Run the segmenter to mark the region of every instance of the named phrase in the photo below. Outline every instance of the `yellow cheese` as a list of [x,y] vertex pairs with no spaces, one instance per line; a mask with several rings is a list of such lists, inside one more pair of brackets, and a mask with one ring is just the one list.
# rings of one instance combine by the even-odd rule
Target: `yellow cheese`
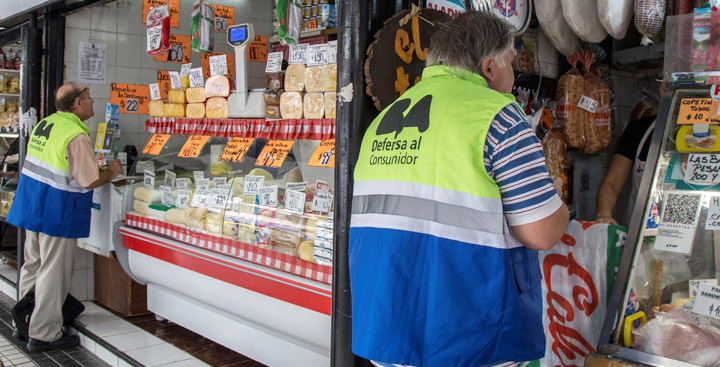
[[183,104],[173,103],[163,104],[163,116],[166,117],[185,117],[185,105]]
[[185,90],[186,94],[186,98],[189,103],[200,103],[205,102],[206,98],[205,90],[204,87],[196,87],[194,88],[189,88]]
[[186,103],[185,92],[184,90],[176,90],[172,89],[168,91],[168,99],[169,103],[176,103],[181,104]]
[[262,176],[267,180],[271,180],[273,179],[273,175],[268,171],[262,168],[253,168],[248,174],[248,175],[255,176]]
[[186,89],[189,88],[189,77],[187,76],[183,76],[185,77],[180,77],[180,81],[181,87],[182,89]]
[[154,100],[149,102],[149,115],[152,117],[163,117],[163,106],[164,104],[162,100]]
[[228,118],[228,106],[227,99],[220,97],[214,97],[207,100],[206,107],[206,118]]
[[149,204],[143,201],[139,200],[134,200],[133,207],[133,209],[137,212],[141,213],[143,215],[147,216],[148,214]]
[[205,104],[201,103],[189,103],[186,107],[186,116],[190,118],[201,118],[205,117]]
[[325,92],[324,98],[325,110],[325,117],[328,118],[336,118],[336,92]]
[[303,260],[313,263],[314,263],[314,246],[313,242],[305,241],[304,241],[299,244],[298,253],[298,257]]

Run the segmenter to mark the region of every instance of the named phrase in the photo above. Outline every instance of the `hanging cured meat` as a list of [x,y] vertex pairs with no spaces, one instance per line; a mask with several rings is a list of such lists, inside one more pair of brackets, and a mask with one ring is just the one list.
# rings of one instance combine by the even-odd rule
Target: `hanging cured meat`
[[633,14],[633,0],[598,0],[598,12],[600,21],[606,31],[615,39],[623,39],[625,36]]
[[635,0],[635,25],[639,32],[644,36],[642,41],[643,45],[648,45],[652,43],[650,38],[658,33],[662,28],[665,16],[666,4],[665,0]]
[[575,53],[578,47],[578,40],[576,36],[565,20],[562,14],[561,0],[535,0],[535,7],[536,13],[539,22],[543,30],[556,48],[565,56],[570,56]]
[[584,41],[594,43],[598,43],[606,38],[607,33],[600,22],[598,15],[598,5],[597,0],[561,0],[563,15],[568,24],[573,30],[577,36]]

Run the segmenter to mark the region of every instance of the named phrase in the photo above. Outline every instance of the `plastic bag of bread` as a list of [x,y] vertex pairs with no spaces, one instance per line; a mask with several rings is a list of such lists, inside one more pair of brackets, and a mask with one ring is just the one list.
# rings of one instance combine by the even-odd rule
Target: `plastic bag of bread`
[[305,72],[305,80],[304,78],[305,90],[308,92],[322,92],[325,90],[324,79],[324,70],[323,66],[313,66],[309,67],[306,67]]
[[287,91],[281,95],[280,111],[283,119],[299,119],[303,118],[303,93],[299,92],[287,92]]
[[324,110],[325,104],[324,97],[324,93],[306,93],[304,96],[303,106],[304,116],[307,119],[322,119],[324,116]]
[[269,119],[280,119],[281,117],[280,106],[278,105],[266,105],[265,110],[265,117]]
[[582,148],[585,143],[584,120],[587,116],[578,107],[578,103],[584,91],[584,79],[580,72],[576,67],[578,60],[575,56],[568,57],[568,62],[574,67],[559,79],[556,95],[556,123],[562,132],[563,137],[568,146],[578,148]]
[[20,79],[16,77],[11,77],[7,83],[7,89],[8,93],[14,94],[18,94],[20,89]]
[[280,98],[283,92],[285,91],[282,89],[276,90],[270,89],[263,91],[263,97],[266,105],[279,105],[280,103]]
[[305,72],[306,66],[303,64],[293,64],[288,66],[285,77],[285,88],[286,92],[303,92],[305,87]]
[[554,180],[558,179],[562,180],[563,186],[562,192],[559,193],[562,200],[566,202],[568,194],[568,172],[566,162],[567,145],[560,136],[551,130],[546,133],[543,139],[542,145],[545,156],[545,160],[549,175]]
[[285,75],[282,71],[277,73],[266,73],[266,79],[267,85],[269,90],[276,91],[284,89],[284,85]]
[[[601,79],[591,71],[587,71],[584,76],[584,87],[583,96],[590,99],[590,105],[584,109],[578,108],[587,116],[584,118],[585,124],[585,143],[582,149],[585,153],[592,154],[601,151],[609,146],[612,138],[612,132],[610,106],[610,93],[609,89]],[[590,51],[581,51],[581,55],[583,62],[587,69],[595,63],[595,55]]]

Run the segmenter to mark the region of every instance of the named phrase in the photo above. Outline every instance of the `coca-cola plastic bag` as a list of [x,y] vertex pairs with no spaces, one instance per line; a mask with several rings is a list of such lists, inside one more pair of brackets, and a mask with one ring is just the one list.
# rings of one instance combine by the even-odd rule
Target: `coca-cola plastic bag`
[[578,60],[575,56],[567,58],[568,62],[574,67],[559,79],[556,95],[556,123],[562,133],[564,140],[570,147],[581,148],[585,145],[585,130],[584,132],[586,114],[578,108],[578,103],[584,91],[584,79],[580,72],[576,67]]
[[590,51],[580,51],[582,61],[587,71],[584,76],[584,86],[582,99],[579,103],[578,108],[586,115],[584,119],[585,125],[585,144],[583,147],[583,152],[590,154],[598,152],[606,148],[610,145],[612,138],[611,113],[610,110],[610,90],[600,78],[591,71],[589,71],[591,65],[595,63],[595,55]]
[[170,15],[168,5],[162,5],[164,6],[153,7],[149,12],[146,19],[147,37],[147,52],[151,55],[156,55],[167,51],[170,47],[169,41],[170,37]]

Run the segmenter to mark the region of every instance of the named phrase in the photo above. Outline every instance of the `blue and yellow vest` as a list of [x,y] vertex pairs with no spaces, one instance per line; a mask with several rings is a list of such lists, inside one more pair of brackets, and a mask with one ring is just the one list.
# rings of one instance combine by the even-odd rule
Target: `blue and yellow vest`
[[67,146],[71,140],[80,134],[87,135],[89,130],[76,115],[66,112],[57,112],[41,121],[33,130],[29,138],[27,152],[16,195],[7,218],[8,222],[18,227],[56,237],[73,238],[80,238],[89,236],[92,199],[92,191],[82,187],[71,177],[68,163],[65,155]]
[[528,361],[544,356],[545,342],[542,324],[541,275],[536,252],[526,248],[512,236],[504,216],[499,187],[486,171],[483,158],[486,136],[494,116],[514,100],[490,89],[480,75],[433,65],[424,70],[422,80],[381,113],[371,124],[364,137],[356,168],[350,234],[349,257],[352,296],[353,352],[361,357],[382,362],[418,366],[476,366],[507,361]]

